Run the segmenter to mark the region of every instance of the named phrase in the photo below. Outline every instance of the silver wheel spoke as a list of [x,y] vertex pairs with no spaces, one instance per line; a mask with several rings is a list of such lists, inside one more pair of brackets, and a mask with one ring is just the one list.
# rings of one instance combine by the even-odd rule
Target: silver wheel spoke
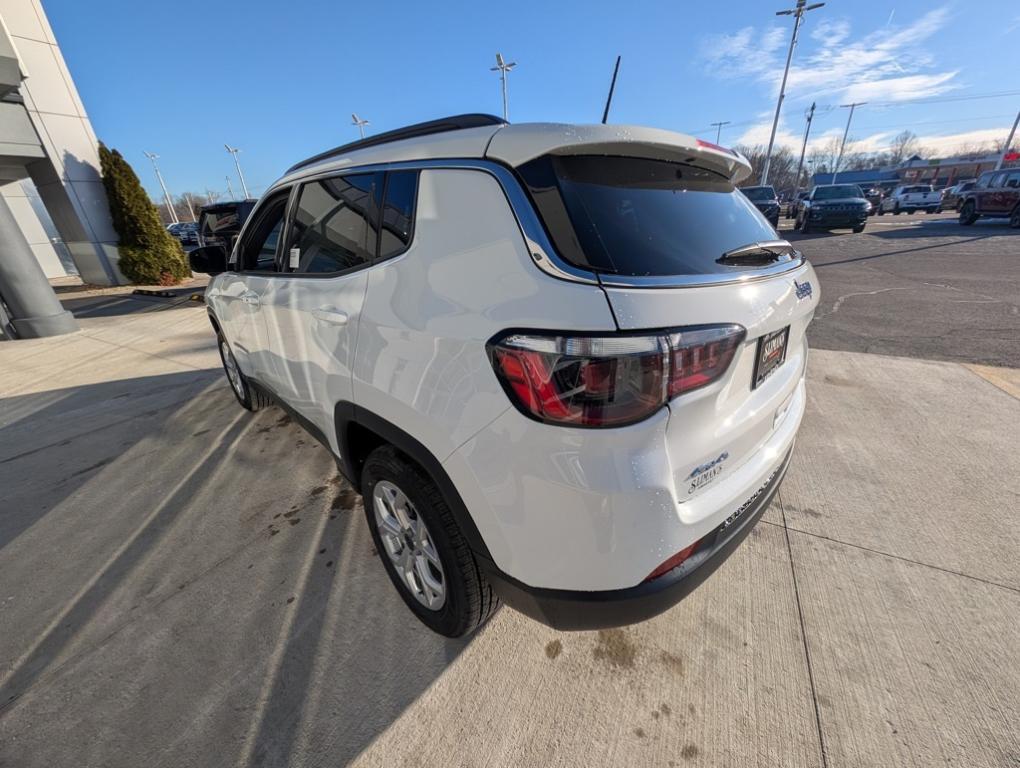
[[445,603],[445,576],[437,550],[425,522],[406,495],[393,483],[384,480],[376,483],[373,493],[373,515],[378,532],[393,566],[404,585],[417,601],[431,610],[440,610]]

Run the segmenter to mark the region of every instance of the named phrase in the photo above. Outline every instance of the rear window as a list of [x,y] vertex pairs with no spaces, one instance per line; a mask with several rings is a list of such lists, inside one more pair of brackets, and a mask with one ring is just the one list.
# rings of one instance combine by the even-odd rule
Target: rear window
[[775,231],[753,205],[722,175],[686,164],[645,159],[602,156],[544,156],[518,168],[560,255],[575,266],[612,274],[632,276],[668,276],[718,273],[723,275],[740,269],[716,262],[726,252],[754,242],[776,239]]

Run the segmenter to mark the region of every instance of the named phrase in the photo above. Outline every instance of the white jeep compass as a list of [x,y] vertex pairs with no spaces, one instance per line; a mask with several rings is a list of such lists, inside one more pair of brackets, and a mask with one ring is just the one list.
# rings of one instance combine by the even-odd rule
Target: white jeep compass
[[733,185],[751,171],[742,155],[684,135],[643,127],[510,124],[486,115],[464,115],[375,136],[298,163],[264,194],[228,255],[220,246],[195,251],[193,268],[214,274],[205,296],[229,383],[248,410],[276,401],[331,450],[345,478],[364,496],[367,520],[386,571],[409,608],[433,631],[460,636],[484,623],[501,601],[558,629],[586,629],[638,622],[668,609],[709,576],[741,542],[768,506],[786,471],[805,404],[806,329],[819,299],[814,270]]

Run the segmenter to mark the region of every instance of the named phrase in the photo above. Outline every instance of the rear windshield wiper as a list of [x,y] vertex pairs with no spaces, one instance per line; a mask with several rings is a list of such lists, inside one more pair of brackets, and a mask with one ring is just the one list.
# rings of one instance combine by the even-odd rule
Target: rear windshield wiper
[[716,260],[718,264],[737,266],[761,266],[779,261],[785,256],[794,256],[797,252],[792,244],[784,240],[774,240],[750,243],[728,251]]

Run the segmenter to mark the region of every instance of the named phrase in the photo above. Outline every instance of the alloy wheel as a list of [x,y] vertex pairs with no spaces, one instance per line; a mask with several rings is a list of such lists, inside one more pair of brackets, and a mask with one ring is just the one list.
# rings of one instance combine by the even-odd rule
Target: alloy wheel
[[446,583],[443,568],[434,542],[423,519],[418,513],[414,505],[396,485],[386,480],[379,480],[373,490],[373,507],[375,524],[387,554],[401,580],[418,602],[431,610],[439,611],[446,602]]
[[238,397],[243,399],[245,395],[244,386],[239,369],[230,349],[225,339],[221,339],[221,352],[227,377]]

